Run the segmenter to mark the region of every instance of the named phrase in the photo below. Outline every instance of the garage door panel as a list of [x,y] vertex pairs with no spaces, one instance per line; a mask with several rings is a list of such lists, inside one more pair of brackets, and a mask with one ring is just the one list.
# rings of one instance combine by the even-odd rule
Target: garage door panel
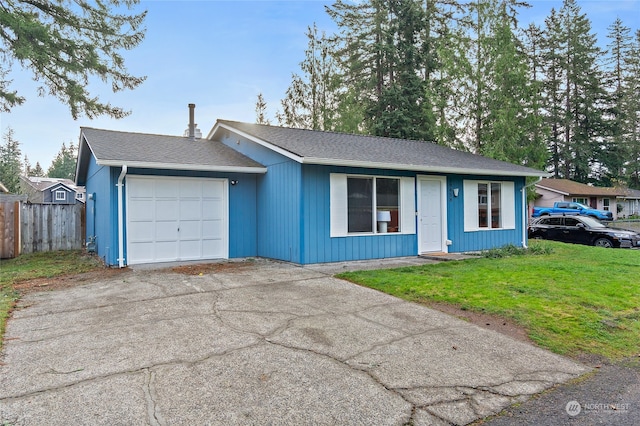
[[190,182],[184,181],[180,183],[180,196],[184,198],[198,198],[198,199],[202,197],[202,181],[194,181]]
[[197,200],[189,199],[185,200],[183,199],[180,203],[180,220],[183,221],[196,220],[200,220],[202,216],[202,211],[201,200]]
[[195,260],[203,258],[201,248],[202,242],[199,240],[195,241],[180,241],[180,246],[181,260]]
[[139,263],[148,262],[154,262],[154,242],[130,242],[129,245],[128,254],[127,252],[128,257],[134,257]]
[[221,220],[224,212],[223,207],[223,200],[214,200],[208,199],[210,200],[203,200],[202,205],[202,218],[205,220]]
[[180,187],[179,183],[174,180],[166,179],[157,179],[155,189],[155,199],[170,198],[175,198],[179,197],[180,191]]
[[178,222],[158,222],[155,227],[155,241],[173,241],[175,242],[178,238]]
[[202,227],[200,221],[180,221],[180,231],[179,240],[198,240],[202,239]]
[[217,239],[213,240],[202,240],[202,253],[203,257],[209,257],[213,256],[217,253],[224,249],[223,244],[224,244],[222,239]]
[[127,230],[127,234],[130,242],[150,242],[154,240],[155,228],[151,222],[131,222]]
[[203,239],[221,239],[224,235],[224,231],[222,221],[203,221],[202,226],[202,233]]
[[173,241],[156,241],[154,245],[155,251],[155,261],[175,261],[178,257],[178,245],[175,240]]
[[179,204],[178,199],[168,200],[156,199],[154,208],[155,212],[155,217],[157,221],[165,221],[170,220],[177,221],[179,218]]
[[137,180],[135,184],[126,186],[128,196],[132,198],[145,198],[150,199],[154,197],[155,191],[155,181],[151,180]]
[[153,221],[154,217],[154,210],[155,208],[153,199],[132,199],[128,204],[128,210],[130,211],[129,218],[130,221]]
[[126,187],[127,193],[127,260],[129,264],[184,260],[223,258],[227,257],[228,250],[227,211],[227,181],[222,179],[147,177],[129,176]]
[[212,181],[203,181],[202,185],[202,189],[203,195],[207,196],[218,195],[223,193],[226,182],[220,180],[216,181],[210,180]]

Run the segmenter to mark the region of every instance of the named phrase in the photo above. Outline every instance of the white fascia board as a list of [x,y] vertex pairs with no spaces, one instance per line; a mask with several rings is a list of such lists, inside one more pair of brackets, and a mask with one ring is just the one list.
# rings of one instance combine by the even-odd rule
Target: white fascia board
[[549,174],[545,172],[533,173],[513,172],[483,169],[475,169],[448,167],[434,167],[414,165],[374,162],[365,162],[354,160],[342,160],[305,157],[302,162],[305,164],[311,164],[341,166],[350,167],[373,168],[383,169],[412,171],[421,172],[444,173],[455,174],[478,175],[488,175],[518,177],[531,177],[548,176]]
[[286,157],[295,161],[299,163],[303,163],[303,158],[284,149],[274,145],[264,140],[251,135],[241,131],[233,127],[220,123],[218,123],[207,136],[207,140],[211,140],[218,129],[224,129],[234,133],[242,137],[252,141],[260,145]]
[[573,194],[548,187],[538,184],[534,185],[538,188],[546,190],[557,193],[563,195],[568,196]]
[[251,167],[229,166],[202,165],[198,164],[155,163],[149,162],[133,162],[117,160],[98,160],[96,164],[103,166],[120,167],[126,164],[128,168],[162,169],[177,170],[200,171],[225,172],[244,173],[263,174],[267,172],[267,168],[263,167]]

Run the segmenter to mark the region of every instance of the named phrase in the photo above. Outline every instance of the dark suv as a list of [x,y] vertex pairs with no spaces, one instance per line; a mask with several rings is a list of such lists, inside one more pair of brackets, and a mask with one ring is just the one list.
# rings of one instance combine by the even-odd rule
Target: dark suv
[[538,238],[571,243],[591,245],[609,248],[614,247],[623,247],[627,248],[640,247],[640,235],[636,232],[622,229],[610,228],[593,218],[584,216],[548,216],[536,220],[529,225],[528,232],[529,238]]

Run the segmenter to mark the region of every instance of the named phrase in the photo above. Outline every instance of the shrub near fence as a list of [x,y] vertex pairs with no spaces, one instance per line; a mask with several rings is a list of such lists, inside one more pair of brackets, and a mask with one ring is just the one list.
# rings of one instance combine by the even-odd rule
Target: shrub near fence
[[36,204],[23,204],[21,212],[21,229],[22,253],[27,253],[62,250],[74,250],[83,248],[85,228],[84,204],[79,203],[70,205]]

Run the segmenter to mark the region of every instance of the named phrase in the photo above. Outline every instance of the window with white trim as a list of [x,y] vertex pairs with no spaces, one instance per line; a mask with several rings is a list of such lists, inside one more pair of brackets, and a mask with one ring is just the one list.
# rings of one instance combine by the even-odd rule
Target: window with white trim
[[330,174],[330,228],[332,237],[363,234],[411,233],[415,233],[415,182],[414,178],[339,174]]
[[464,227],[465,231],[489,230],[498,229],[515,229],[515,200],[514,183],[509,181],[495,182],[497,181],[487,181],[465,180],[463,185],[464,195]]
[[603,201],[603,210],[605,211],[609,211],[610,209],[610,199],[608,198],[604,198]]
[[584,204],[582,205],[587,205],[587,199],[585,198],[572,197],[572,202],[577,203]]
[[66,191],[62,190],[56,190],[55,193],[55,200],[58,201],[65,201],[66,199]]

